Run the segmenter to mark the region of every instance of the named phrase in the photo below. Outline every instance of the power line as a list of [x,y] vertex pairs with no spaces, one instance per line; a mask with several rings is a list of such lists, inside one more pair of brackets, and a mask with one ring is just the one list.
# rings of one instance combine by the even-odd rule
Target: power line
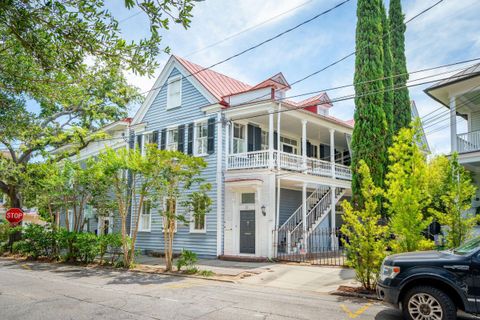
[[[344,0],[330,8],[323,11],[308,19],[303,21],[295,26],[290,28],[275,35],[261,42],[246,49],[226,58],[207,67],[201,68],[201,69],[186,76],[181,76],[178,80],[174,80],[173,82],[180,81],[188,78],[195,75],[219,65],[231,60],[248,52],[253,50],[282,36],[299,28],[304,25],[317,19],[325,15],[351,1],[352,0]],[[142,92],[136,95],[143,95],[152,91],[163,88],[165,86],[165,82],[162,86],[153,87],[149,90]]]
[[[290,86],[292,86],[304,81],[311,77],[320,73],[336,65],[352,56],[356,55],[356,51],[353,51],[353,52],[329,64],[324,67],[297,80],[290,84]],[[445,0],[440,0],[423,10],[406,21],[405,24],[407,24],[422,15],[429,11]],[[364,48],[368,47],[371,44],[367,43]],[[251,100],[253,101],[257,99],[259,99],[266,96],[264,96]],[[400,27],[401,26],[395,26],[394,30]],[[386,34],[390,34],[391,30],[389,30]]]
[[238,36],[246,32],[253,30],[274,20],[282,16],[300,8],[312,2],[314,0],[309,0],[299,5],[281,13],[270,18],[260,23],[250,27],[244,29],[236,33],[230,35],[222,39],[211,44],[196,50],[185,55],[185,57],[188,57],[196,54],[205,50],[213,47],[225,42]]

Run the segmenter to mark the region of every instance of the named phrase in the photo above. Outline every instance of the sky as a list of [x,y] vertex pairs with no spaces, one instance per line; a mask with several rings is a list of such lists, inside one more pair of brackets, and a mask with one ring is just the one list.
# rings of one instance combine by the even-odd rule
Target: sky
[[[169,30],[161,30],[163,44],[169,46],[172,53],[205,67],[209,66],[296,25],[341,2],[341,0],[207,0],[196,3],[191,24],[187,30],[177,25],[171,25]],[[256,84],[279,72],[291,83],[355,51],[356,1],[352,0],[329,13],[265,45],[213,68],[215,70],[252,85]],[[417,70],[480,57],[480,0],[445,0],[437,6],[408,24],[406,34],[406,47],[407,65],[409,72]],[[415,101],[421,117],[429,115],[426,119],[439,115],[438,120],[426,124],[425,129],[431,150],[435,153],[448,153],[450,149],[449,128],[442,128],[449,124],[446,109],[422,92],[430,84],[410,88],[410,96]],[[354,65],[353,56],[331,68],[293,86],[287,96],[353,83]],[[137,9],[127,10],[123,5],[123,1],[113,0],[107,2],[108,7],[119,21],[124,37],[130,40],[137,40],[149,34],[147,17]],[[157,58],[160,66],[152,78],[127,74],[128,81],[143,91],[150,89],[169,56],[164,53]],[[407,20],[439,0],[404,0],[402,4]],[[330,114],[345,120],[353,119],[354,107],[353,99],[335,103]],[[436,77],[441,79],[454,73],[447,73],[472,64],[457,66],[412,75],[411,80],[442,73]],[[331,99],[354,93],[352,87],[328,92]],[[458,132],[466,132],[465,120],[458,118]],[[430,78],[422,81],[430,81],[437,78]]]

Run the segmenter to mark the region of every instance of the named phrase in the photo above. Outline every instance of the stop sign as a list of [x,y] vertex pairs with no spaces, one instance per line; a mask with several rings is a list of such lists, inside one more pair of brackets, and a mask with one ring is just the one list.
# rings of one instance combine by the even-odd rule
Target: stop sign
[[17,224],[23,220],[23,218],[24,214],[22,210],[18,208],[10,208],[6,213],[6,219],[12,224]]

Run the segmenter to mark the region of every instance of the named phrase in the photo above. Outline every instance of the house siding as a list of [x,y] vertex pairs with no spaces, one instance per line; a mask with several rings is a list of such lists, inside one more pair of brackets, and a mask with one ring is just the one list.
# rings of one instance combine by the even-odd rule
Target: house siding
[[[187,125],[192,122],[208,117],[201,111],[202,107],[208,105],[209,101],[195,88],[188,78],[182,77],[181,106],[173,109],[166,110],[167,98],[167,85],[162,86],[160,90],[140,122],[146,123],[145,131],[154,131],[180,125]],[[212,200],[211,210],[206,215],[206,233],[190,233],[190,227],[178,222],[177,231],[174,237],[173,250],[178,253],[183,249],[192,250],[200,256],[207,257],[215,257],[217,253],[217,172],[218,132],[215,124],[215,152],[203,158],[208,163],[201,175],[212,187],[208,194]],[[136,247],[144,251],[164,252],[164,245],[162,227],[162,218],[154,204],[151,209],[151,230],[147,232],[138,232]],[[185,214],[184,209],[180,204],[180,198],[178,204],[177,214]],[[178,69],[174,68],[168,78],[180,75]],[[136,220],[136,211],[134,207],[132,225]],[[187,141],[188,130],[185,131],[184,141]],[[208,118],[215,116],[211,114]]]

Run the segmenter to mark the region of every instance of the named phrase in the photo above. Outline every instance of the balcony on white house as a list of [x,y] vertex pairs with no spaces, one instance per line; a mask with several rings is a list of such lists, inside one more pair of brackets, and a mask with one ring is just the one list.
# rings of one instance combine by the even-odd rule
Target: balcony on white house
[[226,140],[228,153],[226,163],[226,170],[270,169],[275,170],[283,170],[317,176],[351,181],[349,144],[352,127],[338,119],[325,115],[320,115],[304,110],[293,110],[286,112],[279,112],[281,105],[276,109],[271,108],[267,109],[257,108],[254,115],[232,116],[227,125]]

